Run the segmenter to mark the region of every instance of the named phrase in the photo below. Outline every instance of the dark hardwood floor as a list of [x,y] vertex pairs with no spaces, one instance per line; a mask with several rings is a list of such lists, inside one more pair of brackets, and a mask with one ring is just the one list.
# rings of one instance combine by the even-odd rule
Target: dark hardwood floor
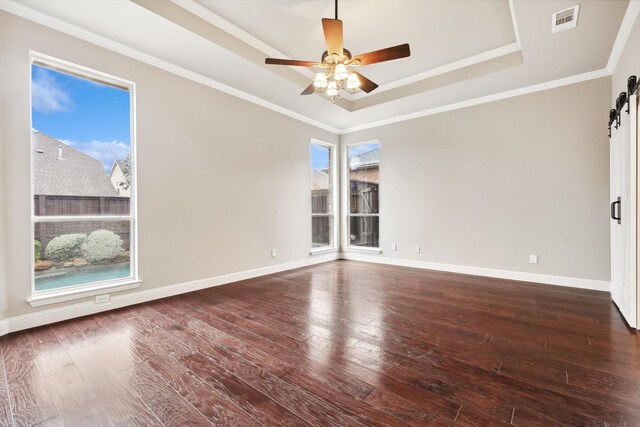
[[606,293],[347,261],[337,261],[210,289],[13,334],[0,338],[0,426],[53,425],[81,426],[120,425],[225,425],[248,426],[271,425],[365,426],[414,425],[640,425],[640,345],[638,335],[628,330]]

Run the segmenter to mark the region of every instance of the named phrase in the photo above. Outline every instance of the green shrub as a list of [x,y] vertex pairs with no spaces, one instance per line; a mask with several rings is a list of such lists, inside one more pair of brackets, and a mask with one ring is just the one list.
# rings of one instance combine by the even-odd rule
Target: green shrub
[[36,262],[40,260],[41,258],[41,242],[38,240],[34,240],[34,262]]
[[82,253],[85,259],[92,262],[108,261],[120,255],[124,250],[122,246],[124,241],[116,234],[108,230],[98,230],[89,234],[87,239],[82,246]]
[[82,252],[81,248],[88,238],[85,234],[78,233],[76,234],[67,234],[56,237],[47,244],[45,251],[45,258],[53,261],[60,262],[70,261],[81,256]]

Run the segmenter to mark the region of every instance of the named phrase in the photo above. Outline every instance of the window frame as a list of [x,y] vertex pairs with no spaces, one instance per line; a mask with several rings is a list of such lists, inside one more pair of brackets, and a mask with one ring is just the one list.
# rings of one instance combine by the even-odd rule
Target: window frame
[[[317,217],[329,217],[331,226],[331,244],[326,246],[317,247],[313,247],[313,237],[311,240],[311,245],[310,253],[311,255],[329,252],[337,251],[339,235],[336,210],[339,205],[339,192],[335,189],[339,189],[338,172],[338,145],[313,138],[310,139],[308,156],[309,164],[309,190],[311,186],[313,170],[310,163],[311,157],[311,149],[314,144],[326,147],[330,150],[330,191],[331,209],[329,214],[314,214],[310,196],[309,199],[309,206],[310,218]],[[310,229],[312,229],[312,223]]]
[[[30,230],[29,259],[33,261],[33,242],[35,238],[35,224],[41,222],[120,221],[125,220],[130,222],[130,275],[124,278],[93,282],[48,290],[36,291],[35,286],[35,272],[32,264],[30,276],[30,295],[27,300],[33,307],[124,290],[138,288],[141,282],[139,278],[138,263],[137,170],[136,129],[136,83],[128,80],[31,50],[28,61],[30,122],[29,136],[30,188]],[[127,90],[129,94],[130,120],[130,157],[131,161],[130,180],[130,209],[128,215],[113,215],[35,216],[34,187],[34,142],[31,136],[33,127],[32,84],[31,74],[33,65],[37,65],[85,79]]]
[[[372,144],[377,144],[380,151],[381,145],[379,139],[373,139],[344,145],[342,154],[344,161],[342,162],[343,168],[343,179],[342,203],[344,223],[343,227],[344,231],[343,236],[343,248],[347,251],[372,253],[373,254],[381,254],[380,246],[381,232],[381,207],[379,203],[378,208],[378,213],[364,213],[352,214],[351,209],[349,161],[349,148],[361,145]],[[352,217],[378,217],[378,247],[362,246],[352,246],[350,243],[350,229]],[[381,188],[379,184],[378,191],[378,196],[380,199]],[[381,176],[381,166],[379,160],[378,166]]]

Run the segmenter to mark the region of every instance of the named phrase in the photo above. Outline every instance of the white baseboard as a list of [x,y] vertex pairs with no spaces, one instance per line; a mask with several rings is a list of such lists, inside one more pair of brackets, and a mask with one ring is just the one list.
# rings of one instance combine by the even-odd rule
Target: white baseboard
[[0,323],[0,336],[7,335],[5,334],[9,333],[9,321],[7,320],[1,320]]
[[382,264],[417,268],[440,271],[512,280],[570,287],[610,292],[610,282],[579,278],[532,273],[477,267],[419,261],[395,258],[352,252],[345,252],[340,255],[342,259],[361,261]]
[[317,264],[335,260],[340,258],[339,252],[329,254],[314,256],[306,259],[218,276],[152,289],[112,296],[110,303],[98,304],[92,301],[74,304],[63,307],[50,309],[13,317],[0,321],[0,336],[13,332],[62,321],[87,315],[172,296],[234,282]]
[[563,286],[602,291],[609,291],[609,282],[586,279],[493,269],[392,258],[376,255],[352,252],[336,253],[319,255],[297,261],[275,265],[166,286],[158,288],[123,294],[113,296],[108,304],[96,304],[92,301],[16,316],[0,321],[0,336],[9,333],[105,311],[190,292],[234,282],[340,259],[352,260],[465,274]]

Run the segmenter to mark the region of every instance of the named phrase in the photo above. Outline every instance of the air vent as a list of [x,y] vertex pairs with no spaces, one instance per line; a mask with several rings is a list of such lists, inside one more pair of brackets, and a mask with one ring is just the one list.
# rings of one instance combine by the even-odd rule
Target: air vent
[[572,7],[555,12],[552,16],[552,33],[563,31],[576,27],[579,9],[579,5],[577,5]]

